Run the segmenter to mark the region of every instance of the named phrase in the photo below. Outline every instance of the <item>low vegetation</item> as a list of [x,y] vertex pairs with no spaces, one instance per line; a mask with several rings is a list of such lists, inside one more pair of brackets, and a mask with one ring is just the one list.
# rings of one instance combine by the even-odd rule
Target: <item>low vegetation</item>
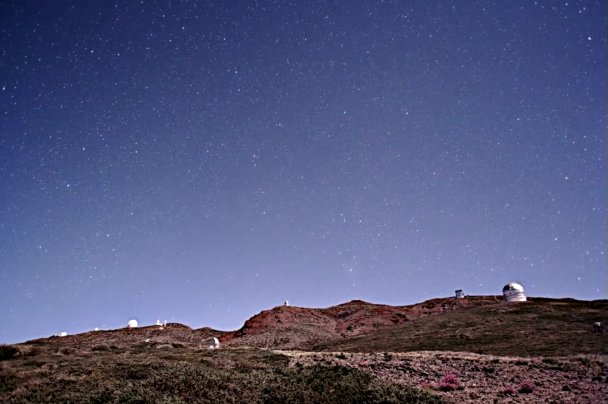
[[593,326],[594,322],[608,323],[608,300],[585,301],[533,298],[530,302],[512,304],[506,303],[491,304],[445,312],[424,317],[388,328],[369,332],[362,336],[340,339],[318,345],[312,349],[316,351],[365,352],[387,352],[435,351],[468,352],[501,356],[540,357],[565,356],[576,354],[608,355],[608,340],[605,333],[594,332]]
[[441,403],[442,399],[433,393],[379,380],[368,373],[353,368],[338,366],[288,367],[289,358],[283,355],[256,349],[224,349],[211,352],[183,347],[174,348],[169,351],[156,349],[152,346],[139,345],[134,347],[98,348],[87,350],[68,350],[64,347],[39,348],[35,356],[10,355],[13,347],[18,353],[22,347],[4,346],[1,351],[8,353],[0,364],[0,402],[18,404],[46,402],[61,403],[230,403],[234,402],[263,403]]

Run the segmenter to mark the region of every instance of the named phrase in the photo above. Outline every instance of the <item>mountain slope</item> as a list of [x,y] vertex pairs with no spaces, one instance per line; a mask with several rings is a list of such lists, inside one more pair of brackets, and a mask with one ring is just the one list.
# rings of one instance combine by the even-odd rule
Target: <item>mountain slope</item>
[[372,331],[389,328],[431,315],[497,303],[501,298],[493,296],[473,296],[466,299],[439,298],[408,306],[394,306],[375,304],[357,300],[331,307],[318,309],[287,306],[278,306],[270,310],[263,311],[246,321],[241,329],[222,336],[221,340],[233,346],[249,346],[286,349],[308,349],[319,343],[366,334]]
[[593,323],[597,321],[606,323],[608,319],[608,300],[590,302],[571,299],[554,299],[532,298],[528,302],[512,303],[503,302],[447,312],[422,318],[386,329],[371,331],[364,335],[320,343],[313,349],[321,351],[360,352],[379,352],[386,351],[397,352],[420,351],[424,350],[472,352],[505,356],[553,356],[579,354],[608,354],[608,341],[605,334],[593,332]]

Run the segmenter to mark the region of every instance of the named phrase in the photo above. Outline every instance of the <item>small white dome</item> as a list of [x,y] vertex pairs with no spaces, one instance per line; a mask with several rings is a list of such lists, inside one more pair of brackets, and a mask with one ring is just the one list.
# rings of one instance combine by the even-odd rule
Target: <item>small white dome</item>
[[526,298],[524,289],[519,283],[511,282],[503,287],[503,295],[506,301],[511,302],[526,301]]
[[133,319],[129,321],[127,325],[128,328],[134,328],[138,327],[138,323],[137,320]]
[[67,332],[62,332],[61,331],[60,336],[63,337],[67,336]]

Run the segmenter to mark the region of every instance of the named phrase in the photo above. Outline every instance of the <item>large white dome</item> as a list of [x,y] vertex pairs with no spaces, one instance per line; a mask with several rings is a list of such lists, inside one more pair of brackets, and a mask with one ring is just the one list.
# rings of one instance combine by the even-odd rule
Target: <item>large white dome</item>
[[504,286],[502,291],[506,301],[511,302],[526,301],[526,298],[524,289],[519,283],[511,282]]
[[128,328],[134,328],[138,327],[138,321],[133,319],[129,321],[127,325]]

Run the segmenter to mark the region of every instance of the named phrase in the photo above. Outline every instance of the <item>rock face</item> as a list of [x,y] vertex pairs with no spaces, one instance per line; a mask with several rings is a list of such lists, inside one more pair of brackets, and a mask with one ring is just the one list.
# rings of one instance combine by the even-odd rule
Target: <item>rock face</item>
[[490,296],[470,296],[464,299],[448,298],[440,298],[409,306],[393,306],[374,304],[358,300],[327,308],[318,309],[289,306],[278,306],[270,310],[263,311],[246,321],[242,328],[222,336],[221,340],[231,346],[249,346],[288,349],[308,349],[317,344],[332,340],[362,335],[377,330],[387,328],[422,317],[443,312],[495,303],[502,301],[502,297]]

